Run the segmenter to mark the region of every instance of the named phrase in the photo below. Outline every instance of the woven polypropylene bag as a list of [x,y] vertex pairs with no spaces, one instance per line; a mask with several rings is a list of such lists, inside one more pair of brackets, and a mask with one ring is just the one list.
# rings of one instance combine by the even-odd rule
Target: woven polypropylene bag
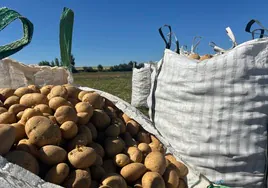
[[246,42],[223,54],[210,59],[199,62],[177,54],[169,50],[165,50],[162,61],[158,68],[156,76],[149,98],[150,116],[156,127],[169,144],[178,152],[180,156],[213,181],[223,180],[225,185],[238,188],[261,188],[266,187],[267,178],[267,136],[268,102],[268,38]]

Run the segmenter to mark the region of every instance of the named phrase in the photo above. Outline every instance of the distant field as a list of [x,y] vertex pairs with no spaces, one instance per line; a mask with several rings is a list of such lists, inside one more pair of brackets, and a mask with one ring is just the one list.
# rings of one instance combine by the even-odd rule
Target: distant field
[[[131,103],[131,92],[132,72],[100,72],[92,73],[80,72],[82,73],[78,73],[74,74],[74,83],[83,86],[101,90],[107,92],[116,96],[126,101],[127,102]],[[148,109],[143,108],[139,108],[144,114],[148,115],[147,110]]]

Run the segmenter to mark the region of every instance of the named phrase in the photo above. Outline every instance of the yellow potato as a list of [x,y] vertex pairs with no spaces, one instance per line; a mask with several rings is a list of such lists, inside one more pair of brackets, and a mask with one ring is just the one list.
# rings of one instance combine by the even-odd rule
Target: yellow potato
[[67,101],[69,101],[72,105],[72,107],[75,107],[77,103],[78,104],[80,101],[80,100],[76,98],[68,98]]
[[20,141],[22,139],[26,137],[25,128],[23,124],[18,123],[14,123],[10,125],[15,128],[15,134],[16,132],[15,141],[16,143]]
[[21,87],[17,89],[16,89],[14,93],[14,95],[18,96],[20,98],[24,95],[29,93],[33,93],[33,90],[27,87]]
[[1,114],[8,111],[5,107],[0,107],[0,114]]
[[81,112],[88,112],[86,113],[90,114],[90,118],[93,114],[93,112],[94,108],[89,103],[85,102],[80,102],[76,104],[75,107],[75,108],[78,113]]
[[124,121],[126,123],[132,119],[127,115],[124,113],[122,114],[122,118]]
[[147,143],[141,143],[138,145],[138,149],[142,152],[144,156],[146,156],[152,151],[150,147]]
[[11,106],[15,104],[19,104],[20,102],[20,98],[17,96],[11,96],[5,100],[4,105],[7,109]]
[[39,149],[39,157],[42,162],[49,165],[56,165],[56,164],[64,162],[67,157],[67,152],[62,148],[58,146],[52,145],[45,145]]
[[[14,94],[15,89],[7,88],[3,88],[0,90],[0,94],[3,96],[4,100],[8,98]],[[2,102],[4,102],[3,99]]]
[[66,188],[86,188],[90,187],[91,183],[91,175],[89,171],[87,170],[81,169],[77,169],[75,170],[70,172],[69,176],[66,178],[62,185]]
[[122,168],[123,167],[130,163],[130,158],[126,155],[122,153],[118,154],[117,154],[114,159],[115,163],[117,166]]
[[132,137],[133,136],[134,136],[138,134],[139,129],[140,125],[135,121],[133,120],[131,120],[127,122],[126,127],[126,131],[130,133]]
[[67,89],[63,86],[58,85],[56,86],[55,86],[52,88],[50,92],[50,96],[51,98],[56,97],[61,97],[67,99],[68,97],[68,93]]
[[108,173],[104,178],[101,183],[102,183],[103,186],[106,186],[114,188],[126,188],[128,187],[126,182],[123,178],[123,177],[118,174],[114,173]]
[[138,148],[134,147],[129,147],[127,150],[127,155],[128,153],[131,162],[141,163],[143,160],[143,155],[142,153]]
[[90,147],[94,149],[96,153],[102,157],[103,158],[105,154],[105,152],[102,146],[103,145],[101,145],[97,143],[93,142],[94,143],[90,143],[89,146]]
[[16,122],[16,117],[13,113],[9,112],[3,112],[5,113],[1,113],[0,116],[0,124],[11,124]]
[[40,93],[40,88],[36,85],[29,85],[28,88],[30,89],[35,93]]
[[[166,187],[165,184],[165,183],[162,177],[159,173],[155,172],[146,172],[142,178],[142,187],[144,188],[169,188],[171,187]],[[173,188],[178,188],[176,187],[175,187]]]
[[176,160],[176,159],[173,155],[169,154],[168,154],[164,157],[167,159],[174,165],[179,169],[180,173],[180,177],[185,177],[188,173],[188,168],[182,163]]
[[144,175],[147,170],[145,166],[141,163],[131,163],[125,166],[121,169],[120,173],[124,178],[127,182],[134,182],[136,181]]
[[76,123],[75,123],[71,121],[67,121],[63,123],[60,127],[60,128],[62,135],[63,138],[69,140],[67,139],[71,139],[73,138],[77,135],[78,131],[78,127],[77,127]]
[[39,155],[37,147],[33,144],[32,144],[27,140],[29,139],[21,139],[18,143],[16,147],[16,150],[19,150],[24,151],[29,153],[35,157],[39,157],[37,156]]
[[90,117],[91,117],[89,113],[85,112],[79,112],[78,114],[77,112],[78,122],[77,120],[78,125],[85,125],[89,123]]
[[48,105],[44,104],[39,104],[35,106],[34,109],[36,109],[42,112],[42,113],[46,113],[52,115],[53,115],[53,111],[52,110]]
[[42,87],[41,86],[40,93],[44,95],[48,95],[53,87],[55,86],[52,85],[46,85]]
[[95,126],[98,130],[104,130],[110,125],[111,121],[110,117],[102,110],[100,110],[96,109],[95,111],[94,109],[93,117],[92,115],[91,121]]
[[165,182],[166,186],[166,188],[177,188],[179,184],[179,177],[178,173],[179,173],[178,169],[172,164],[169,164],[166,169],[163,175],[163,178]]
[[153,172],[158,172],[162,176],[166,169],[166,162],[165,158],[163,154],[159,152],[152,152],[150,153],[146,156],[146,157],[144,161],[144,165],[145,165],[147,169],[151,170]]
[[153,142],[149,144],[150,147],[152,151],[158,151],[164,154],[165,152],[165,147],[164,149],[163,144],[159,143],[161,144],[158,144]]
[[25,125],[27,121],[31,118],[35,116],[42,116],[43,114],[38,110],[30,108],[26,108],[28,109],[25,109],[22,115],[21,119],[21,123]]
[[57,96],[52,98],[49,100],[49,107],[55,111],[60,107],[63,106],[68,106],[72,107],[72,104],[64,98],[62,97]]
[[10,112],[14,114],[15,115],[16,115],[20,112],[25,110],[27,107],[23,105],[19,104],[15,104],[11,106],[10,106],[8,110]]
[[102,166],[98,166],[94,165],[90,167],[91,175],[93,180],[99,180],[103,178],[104,177],[106,173],[103,167]]
[[20,104],[24,105],[30,108],[35,106],[39,104],[46,104],[46,105],[48,104],[48,100],[46,96],[42,94],[38,93],[31,93],[23,95],[20,99]]
[[115,138],[109,137],[105,139],[104,147],[105,149],[106,155],[109,157],[113,157],[118,154],[122,152],[125,144],[124,145],[124,141],[119,137],[120,138]]
[[0,138],[1,142],[0,147],[0,155],[3,155],[7,153],[11,148],[15,141],[16,136],[16,132],[15,128],[11,126],[8,124],[0,124]]
[[67,177],[69,174],[70,169],[68,165],[65,163],[60,163],[56,165],[51,168],[47,173],[44,179],[46,181],[51,183],[60,185]]
[[59,124],[62,124],[67,121],[72,121],[76,123],[78,119],[76,112],[72,107],[66,106],[62,106],[58,108],[57,109],[54,115],[56,119]]
[[17,114],[16,116],[17,120],[21,120],[21,119],[23,115],[24,111],[22,111],[18,113]]
[[58,125],[58,123],[55,117],[51,115],[49,115],[48,118],[56,125]]
[[141,143],[145,143],[150,144],[151,141],[149,133],[148,133],[144,131],[140,131],[139,133],[138,131],[137,137],[137,141]]
[[101,97],[98,93],[94,92],[95,93],[87,93],[83,96],[82,100],[83,102],[87,102],[92,105],[94,109],[102,109],[104,105],[104,101],[103,97]]
[[88,93],[90,92],[86,91],[83,91],[83,90],[79,92],[78,97],[79,100],[82,101],[83,96]]
[[67,85],[65,86],[64,86],[67,91],[68,97],[69,98],[73,98],[78,99],[78,94],[79,94],[81,90],[76,87],[75,87],[71,85]]

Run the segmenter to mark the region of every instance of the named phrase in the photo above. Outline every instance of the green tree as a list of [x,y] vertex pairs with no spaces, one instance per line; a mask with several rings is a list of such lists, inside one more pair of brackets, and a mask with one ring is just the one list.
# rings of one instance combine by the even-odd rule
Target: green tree
[[42,61],[37,64],[40,66],[51,66],[49,62],[47,61]]
[[103,67],[100,63],[97,67],[98,71],[101,71],[99,72],[103,71]]
[[71,61],[72,71],[73,73],[77,73],[78,72],[75,67],[75,59],[72,53],[71,55]]
[[57,58],[55,58],[55,65],[59,67],[60,66],[59,59]]
[[52,60],[50,64],[52,68],[53,67],[55,66],[55,62],[53,61]]

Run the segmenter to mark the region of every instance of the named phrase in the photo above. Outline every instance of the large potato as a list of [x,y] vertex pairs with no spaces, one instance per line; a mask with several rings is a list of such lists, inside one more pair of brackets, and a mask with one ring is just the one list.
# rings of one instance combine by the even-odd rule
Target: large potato
[[106,173],[115,173],[116,171],[116,166],[114,162],[114,160],[110,159],[106,159],[108,160],[104,160],[103,163],[102,167],[103,167]]
[[64,98],[62,97],[54,97],[50,99],[49,102],[49,107],[55,111],[58,110],[56,109],[62,106],[68,106],[72,107],[72,104]]
[[16,150],[19,150],[24,151],[29,153],[35,157],[38,157],[39,153],[37,147],[33,144],[30,143],[28,139],[21,139],[18,143],[16,147]]
[[2,88],[0,91],[1,96],[5,99],[3,100],[1,101],[4,102],[4,100],[13,95],[15,90],[16,89],[6,88]]
[[79,92],[78,97],[79,100],[82,101],[83,96],[88,93],[90,92],[86,91],[83,91],[83,90]]
[[141,163],[131,163],[125,166],[121,169],[120,174],[124,177],[127,182],[134,182],[138,180],[138,179],[142,177],[147,170],[145,166]]
[[16,122],[16,117],[13,113],[9,112],[5,112],[1,114],[0,115],[0,124],[11,124]]
[[8,110],[10,112],[14,114],[15,115],[16,115],[20,112],[25,110],[27,107],[23,105],[19,104],[15,104],[11,106],[10,106]]
[[45,181],[60,185],[66,178],[68,175],[70,170],[69,167],[66,163],[60,163],[56,165],[51,168],[47,173],[44,179]]
[[68,153],[68,159],[71,165],[76,168],[82,169],[87,168],[94,164],[96,159],[96,153],[93,148],[82,146],[78,146],[80,147],[77,147]]
[[167,159],[174,165],[179,169],[180,173],[180,177],[185,177],[188,173],[188,168],[182,163],[176,160],[176,159],[173,155],[169,154],[168,154],[164,157]]
[[125,132],[122,136],[123,139],[126,145],[126,146],[130,147],[133,146],[137,146],[137,143],[135,139],[131,136],[129,132]]
[[83,96],[82,100],[83,102],[87,102],[93,106],[95,110],[96,109],[102,109],[104,105],[104,101],[103,97],[101,97],[98,93],[94,92],[95,93],[87,93]]
[[31,93],[33,93],[33,90],[27,87],[21,87],[17,89],[16,89],[14,93],[14,95],[18,96],[19,98],[26,94]]
[[62,106],[58,108],[57,109],[54,115],[56,119],[59,124],[62,124],[67,121],[72,121],[76,123],[78,119],[76,112],[72,107],[66,106]]
[[52,145],[45,145],[39,149],[39,157],[42,162],[49,165],[55,165],[59,163],[64,162],[67,157],[67,152],[62,148],[58,146]]
[[169,164],[165,171],[163,175],[163,179],[164,179],[166,186],[166,188],[177,188],[179,184],[179,174],[178,176],[179,171],[177,169],[173,164]]
[[64,187],[67,188],[89,188],[91,185],[91,176],[90,171],[82,169],[77,169],[75,170],[70,172],[69,176],[66,178],[63,184]]
[[63,138],[69,140],[67,139],[71,139],[74,138],[77,134],[78,132],[78,128],[75,122],[69,121],[67,121],[63,123],[60,127],[60,128],[62,135]]
[[108,157],[113,157],[118,154],[122,152],[124,148],[125,145],[123,140],[121,138],[117,138],[109,137],[105,139],[105,141],[104,145],[105,151]]
[[117,166],[122,168],[123,167],[130,163],[130,158],[126,155],[122,153],[118,154],[117,154],[114,159],[115,163]]
[[97,143],[93,142],[94,143],[90,143],[89,146],[90,147],[94,149],[96,153],[102,157],[103,158],[105,154],[105,152],[102,146],[103,145],[101,145]]
[[50,92],[50,96],[51,98],[56,97],[61,97],[67,99],[68,97],[68,93],[67,89],[63,86],[58,85],[56,86],[55,86],[52,88]]
[[92,179],[97,180],[98,180],[102,179],[105,175],[106,173],[103,167],[102,166],[98,166],[94,165],[90,167],[90,168]]
[[44,95],[48,95],[53,87],[55,86],[52,85],[46,85],[42,87],[41,86],[40,93]]
[[114,173],[108,173],[104,178],[101,183],[102,183],[102,185],[114,188],[126,188],[128,187],[126,182],[123,177],[118,174]]
[[48,105],[44,104],[39,104],[35,106],[34,109],[36,109],[42,112],[42,113],[46,113],[52,115],[53,115],[53,111],[52,110]]
[[96,127],[91,123],[89,123],[84,126],[87,126],[91,131],[92,135],[92,139],[95,140],[97,139],[98,133]]
[[1,114],[8,111],[5,107],[0,107],[0,114]]
[[16,164],[33,173],[37,175],[38,175],[39,171],[39,165],[36,159],[30,154],[24,151],[15,150],[15,151],[10,152],[5,155],[5,158],[10,162]]
[[138,148],[134,147],[129,147],[127,150],[127,155],[128,153],[131,162],[135,162],[140,163],[143,161],[143,155],[142,153]]
[[99,131],[104,130],[110,125],[111,121],[110,117],[102,110],[100,110],[96,109],[95,111],[94,109],[93,117],[92,115],[91,121]]
[[11,126],[8,124],[0,124],[0,138],[1,142],[0,147],[0,155],[3,155],[7,153],[11,148],[15,141],[16,136],[16,132],[15,128]]
[[85,112],[80,112],[78,113],[77,114],[78,119],[77,123],[80,125],[85,125],[89,123],[90,117],[91,117],[89,113]]
[[105,131],[106,132],[104,132],[106,136],[111,137],[115,137],[119,136],[120,132],[120,128],[119,125],[115,124],[111,124],[113,125],[108,126]]
[[25,128],[23,124],[17,123],[12,124],[10,125],[15,128],[15,132],[16,136],[15,137],[15,141],[16,143],[20,141],[22,139],[26,137]]
[[24,105],[30,108],[35,106],[39,104],[46,104],[46,105],[48,104],[48,100],[46,96],[42,94],[38,93],[29,93],[31,94],[26,94],[21,97],[20,100],[20,104]]
[[163,154],[159,152],[152,152],[148,154],[145,159],[144,164],[145,165],[147,169],[151,170],[153,172],[158,172],[162,176],[166,169],[166,162],[165,158]]
[[76,87],[75,87],[71,85],[67,85],[63,87],[67,88],[66,89],[68,94],[68,98],[73,98],[78,99],[78,94],[79,94],[81,90]]
[[78,113],[81,112],[88,112],[86,113],[90,114],[90,118],[93,114],[93,111],[94,109],[91,104],[90,104],[86,102],[80,102],[76,104],[75,107],[75,108]]
[[[146,172],[142,178],[142,187],[145,188],[165,188],[165,184],[165,183],[162,177],[159,173],[155,172]],[[166,187],[166,188],[170,188],[168,187]],[[173,187],[176,188],[178,187]]]
[[22,124],[26,124],[27,121],[31,118],[35,116],[41,116],[43,115],[41,111],[40,111],[36,109],[29,108],[25,109],[22,115],[21,120]]
[[11,106],[15,104],[19,104],[20,102],[20,98],[17,96],[11,96],[5,100],[4,105],[7,109]]
[[151,151],[151,149],[149,145],[145,143],[141,143],[138,145],[138,149],[142,152],[144,156],[147,156]]
[[140,125],[135,121],[133,120],[131,120],[127,122],[126,127],[126,131],[130,133],[132,137],[133,136],[137,135],[137,134],[139,130]]
[[51,120],[45,117],[41,116],[34,116],[28,120],[25,126],[25,131],[29,139],[29,142],[41,147],[45,145],[57,145],[60,143],[61,139],[61,132],[59,126],[54,124]]
[[145,143],[150,144],[151,140],[150,138],[150,134],[144,131],[140,131],[139,133],[138,131],[137,137],[137,141],[141,143]]

